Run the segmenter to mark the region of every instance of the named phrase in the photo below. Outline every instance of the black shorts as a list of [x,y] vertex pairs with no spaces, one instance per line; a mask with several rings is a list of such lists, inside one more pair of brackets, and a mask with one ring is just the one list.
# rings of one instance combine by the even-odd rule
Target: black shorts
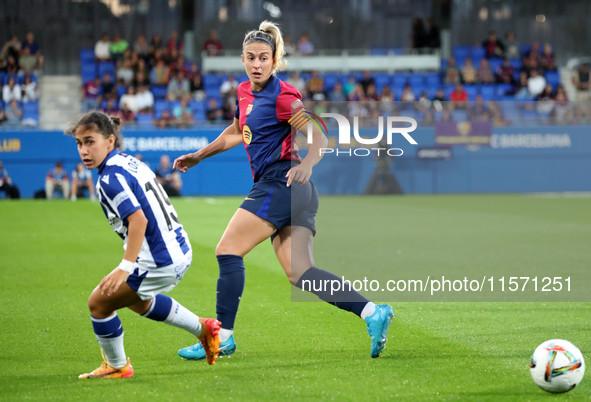
[[274,225],[278,229],[271,237],[272,241],[280,230],[287,226],[301,226],[309,229],[316,235],[315,218],[319,204],[318,192],[311,181],[304,185],[292,183],[290,187],[286,186],[287,180],[285,176],[291,167],[291,161],[284,161],[273,164],[267,168],[259,181],[255,183],[240,207],[251,212]]

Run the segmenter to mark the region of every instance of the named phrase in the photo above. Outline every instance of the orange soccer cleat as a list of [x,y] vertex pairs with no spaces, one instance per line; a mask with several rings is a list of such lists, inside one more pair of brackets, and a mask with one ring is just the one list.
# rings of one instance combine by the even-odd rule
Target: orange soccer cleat
[[219,336],[219,332],[221,323],[215,319],[208,319],[200,318],[202,325],[203,329],[201,337],[199,337],[200,342],[205,352],[207,361],[211,365],[216,365],[215,361],[218,359],[220,343]]
[[78,377],[79,379],[90,378],[131,378],[134,374],[134,370],[131,365],[129,357],[127,359],[127,364],[125,367],[118,369],[112,367],[104,360],[100,367],[89,373],[82,374]]

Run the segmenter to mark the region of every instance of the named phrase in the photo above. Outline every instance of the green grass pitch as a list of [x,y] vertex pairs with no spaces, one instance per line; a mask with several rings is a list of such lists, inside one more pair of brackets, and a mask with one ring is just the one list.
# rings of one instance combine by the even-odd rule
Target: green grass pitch
[[[196,341],[182,330],[142,318],[129,311],[119,311],[125,330],[126,349],[135,369],[135,377],[125,380],[78,380],[77,375],[94,369],[102,362],[86,305],[89,293],[122,258],[122,243],[109,227],[98,204],[83,200],[74,203],[65,201],[0,201],[0,249],[0,400],[176,400],[486,400],[590,400],[591,378],[585,378],[575,390],[557,397],[536,388],[530,377],[528,364],[535,347],[547,339],[566,338],[578,346],[591,364],[591,303],[392,303],[396,314],[385,350],[379,359],[369,358],[369,338],[362,320],[325,303],[292,303],[290,286],[267,241],[246,257],[246,286],[236,324],[237,353],[230,358],[221,358],[216,366],[179,359],[177,350]],[[379,222],[385,206],[396,215],[399,226],[386,225],[374,238],[389,238],[387,246],[400,251],[400,269],[433,265],[453,269],[459,264],[482,264],[490,269],[514,260],[523,265],[544,263],[574,265],[591,262],[591,212],[590,198],[534,197],[515,195],[463,195],[457,196],[323,197],[318,218],[317,265],[337,273],[341,264],[378,265],[383,261],[359,251],[359,260],[338,258],[323,250],[339,250],[334,240],[343,234],[333,215],[363,206],[367,222]],[[186,198],[172,200],[193,244],[195,262],[171,296],[200,316],[215,316],[215,290],[218,268],[213,250],[241,198],[232,198]],[[424,246],[416,251],[418,237]],[[458,258],[441,258],[446,252]],[[495,251],[483,255],[490,245]]]

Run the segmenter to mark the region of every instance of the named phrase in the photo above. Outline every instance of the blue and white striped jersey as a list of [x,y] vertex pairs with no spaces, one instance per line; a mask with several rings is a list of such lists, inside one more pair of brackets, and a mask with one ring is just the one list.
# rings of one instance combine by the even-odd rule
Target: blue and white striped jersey
[[133,157],[113,150],[105,159],[98,170],[99,176],[96,187],[96,193],[105,214],[114,231],[124,240],[124,250],[127,246],[127,234],[128,222],[126,218],[135,211],[141,208],[148,221],[144,241],[140,252],[137,261],[142,267],[150,269],[170,265],[180,260],[191,248],[187,234],[178,220],[177,214],[166,193],[156,179],[154,174],[147,165]]

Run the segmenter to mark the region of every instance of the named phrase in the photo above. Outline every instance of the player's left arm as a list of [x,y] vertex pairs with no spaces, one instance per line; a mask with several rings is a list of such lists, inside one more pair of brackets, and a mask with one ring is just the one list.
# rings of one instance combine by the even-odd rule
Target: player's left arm
[[128,228],[127,245],[123,259],[120,265],[102,280],[99,286],[103,294],[109,296],[117,291],[122,283],[126,281],[129,276],[133,271],[133,265],[137,259],[143,243],[148,222],[142,210],[138,209],[129,215],[126,219],[128,222]]
[[[313,168],[322,158],[321,148],[327,148],[328,143],[328,139],[316,125],[312,125],[312,142],[309,146],[308,152],[306,156],[300,164],[291,168],[286,175],[288,179],[287,186],[289,187],[293,181],[302,184],[306,184],[309,181],[312,174]],[[300,127],[298,131],[307,136],[307,124],[304,127]]]

